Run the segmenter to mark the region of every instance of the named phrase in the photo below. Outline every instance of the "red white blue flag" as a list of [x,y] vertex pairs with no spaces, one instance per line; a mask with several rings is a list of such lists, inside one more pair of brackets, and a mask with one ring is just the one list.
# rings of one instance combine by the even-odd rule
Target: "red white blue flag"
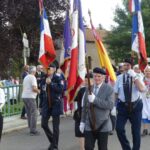
[[130,0],[129,7],[132,14],[132,50],[138,54],[139,62],[139,66],[142,71],[144,70],[147,65],[148,61],[147,63],[147,58],[146,47],[145,40],[144,29],[142,16],[141,11],[141,0]]
[[68,80],[68,84],[69,98],[69,102],[71,102],[73,101],[76,94],[82,82],[84,81],[85,77],[86,70],[85,65],[85,37],[83,21],[82,13],[82,9],[80,0],[74,0],[74,6],[72,20],[72,38],[71,53],[70,68]]
[[41,24],[40,29],[41,27],[40,43],[39,59],[39,60],[43,65],[43,66],[47,68],[51,62],[52,63],[55,59],[56,57],[56,53],[54,47],[52,38],[51,33],[49,26],[49,24],[46,12],[44,8],[44,6],[42,10],[41,20]]

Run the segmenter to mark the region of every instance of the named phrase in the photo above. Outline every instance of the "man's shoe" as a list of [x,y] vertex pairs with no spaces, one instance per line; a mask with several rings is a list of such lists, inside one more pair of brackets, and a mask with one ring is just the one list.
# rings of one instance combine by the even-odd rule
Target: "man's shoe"
[[36,131],[34,132],[30,132],[30,136],[36,136],[40,135],[40,132]]
[[147,135],[148,135],[148,129],[144,129],[142,134],[140,135],[143,137]]
[[27,117],[23,116],[22,115],[21,119],[27,119]]

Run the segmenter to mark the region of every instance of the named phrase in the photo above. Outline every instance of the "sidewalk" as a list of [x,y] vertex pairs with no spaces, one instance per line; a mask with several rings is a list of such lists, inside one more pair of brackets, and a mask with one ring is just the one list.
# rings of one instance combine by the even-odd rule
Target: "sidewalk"
[[[25,128],[29,127],[28,126],[27,121],[26,119],[20,119],[20,115],[15,115],[17,116],[13,116],[4,118],[3,130],[3,134],[14,131],[19,130]],[[37,124],[40,124],[41,120],[41,116],[39,114],[38,117]]]
[[[28,126],[27,121],[26,119],[22,119],[21,120],[20,115],[15,115],[17,116],[13,116],[4,118],[3,130],[3,134],[4,134],[14,131],[19,130],[25,128],[29,127]],[[38,115],[37,124],[38,126],[41,122],[41,117],[42,116]],[[69,112],[68,111],[67,116],[71,116],[73,115]],[[61,117],[66,117],[65,115],[61,115]],[[51,117],[50,120],[51,122]]]

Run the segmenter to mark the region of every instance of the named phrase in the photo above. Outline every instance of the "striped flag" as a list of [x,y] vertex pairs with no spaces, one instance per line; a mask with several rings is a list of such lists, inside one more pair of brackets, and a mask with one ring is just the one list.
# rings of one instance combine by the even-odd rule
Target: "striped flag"
[[100,62],[100,66],[105,68],[107,73],[110,78],[111,81],[115,82],[116,80],[116,76],[110,60],[106,50],[104,46],[101,38],[99,34],[97,34],[95,27],[93,25],[91,15],[89,10],[90,21],[92,29],[92,31],[95,41],[97,48],[98,53]]
[[147,58],[146,47],[145,40],[144,29],[142,16],[141,11],[141,0],[130,0],[129,3],[130,12],[132,13],[132,51],[136,52],[138,55],[139,62],[139,66],[142,71],[144,70],[148,63]]
[[84,80],[86,71],[85,64],[85,37],[83,21],[82,13],[82,9],[80,0],[74,0],[74,7],[72,21],[72,40],[71,53],[70,68],[68,80],[68,84],[69,100],[70,104],[73,101],[76,94],[79,88],[79,87]]
[[39,60],[43,65],[43,66],[47,68],[51,62],[52,63],[55,60],[56,56],[56,54],[53,43],[51,33],[49,26],[49,22],[48,21],[46,12],[44,8],[43,6],[43,8],[41,18],[41,27],[40,25],[41,29],[40,42]]
[[63,55],[60,61],[61,61],[60,67],[64,74],[66,74],[67,69],[70,59],[71,46],[72,40],[71,29],[70,25],[69,10],[67,10],[65,23],[64,28],[64,35],[63,33],[64,41],[64,50],[62,51],[62,55]]

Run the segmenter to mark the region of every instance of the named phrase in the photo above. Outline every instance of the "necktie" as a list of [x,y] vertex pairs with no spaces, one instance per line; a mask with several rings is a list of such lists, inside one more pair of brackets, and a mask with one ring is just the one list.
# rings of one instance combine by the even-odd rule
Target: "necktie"
[[130,83],[130,79],[129,75],[126,75],[126,79],[124,85],[124,93],[126,102],[131,100],[131,94]]
[[94,95],[97,95],[98,90],[98,86],[95,86],[94,89],[94,93],[93,91]]

